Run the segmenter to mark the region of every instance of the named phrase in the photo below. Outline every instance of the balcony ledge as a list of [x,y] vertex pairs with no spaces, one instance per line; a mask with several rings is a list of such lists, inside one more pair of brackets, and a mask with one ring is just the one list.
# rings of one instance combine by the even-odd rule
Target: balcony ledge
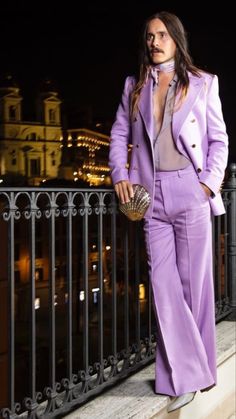
[[236,335],[235,322],[231,321],[222,321],[216,325],[217,343],[217,371],[218,383],[211,391],[202,393],[198,391],[194,400],[183,408],[171,413],[167,413],[166,408],[170,400],[168,396],[157,396],[154,392],[154,362],[103,393],[71,413],[65,416],[66,419],[86,419],[91,418],[108,419],[112,418],[117,419],[124,419],[128,418],[137,419],[164,419],[169,418],[188,419],[191,417],[195,419],[233,419],[235,411],[235,359],[235,347]]

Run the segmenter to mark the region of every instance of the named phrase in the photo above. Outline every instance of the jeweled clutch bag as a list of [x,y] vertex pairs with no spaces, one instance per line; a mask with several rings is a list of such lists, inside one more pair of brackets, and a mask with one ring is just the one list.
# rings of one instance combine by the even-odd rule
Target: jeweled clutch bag
[[143,186],[138,184],[134,184],[133,187],[134,197],[130,199],[130,202],[122,204],[121,202],[119,205],[119,209],[132,221],[140,221],[144,216],[150,204],[151,200],[150,194],[149,193]]

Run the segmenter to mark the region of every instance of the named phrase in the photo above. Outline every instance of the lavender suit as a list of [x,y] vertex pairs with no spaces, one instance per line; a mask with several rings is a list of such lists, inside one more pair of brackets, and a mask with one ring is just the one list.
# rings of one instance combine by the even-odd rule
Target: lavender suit
[[[189,73],[190,84],[187,95],[180,108],[177,104],[172,121],[172,132],[177,149],[193,163],[185,169],[165,172],[155,171],[152,136],[153,130],[153,113],[152,80],[148,80],[141,93],[138,112],[134,121],[130,119],[130,97],[135,81],[133,77],[127,77],[122,97],[111,132],[109,164],[114,185],[121,180],[128,180],[132,183],[142,184],[151,194],[152,202],[145,216],[144,227],[149,268],[154,300],[154,306],[158,329],[155,389],[157,393],[176,395],[207,388],[217,383],[216,365],[214,294],[212,267],[212,247],[211,214],[218,215],[225,213],[223,202],[219,190],[223,179],[228,156],[228,140],[219,97],[217,76],[202,73],[200,78]],[[209,198],[198,181],[206,184],[213,191],[213,196]],[[129,167],[127,167],[127,147],[129,143],[133,144]],[[177,95],[176,104],[180,103]]]

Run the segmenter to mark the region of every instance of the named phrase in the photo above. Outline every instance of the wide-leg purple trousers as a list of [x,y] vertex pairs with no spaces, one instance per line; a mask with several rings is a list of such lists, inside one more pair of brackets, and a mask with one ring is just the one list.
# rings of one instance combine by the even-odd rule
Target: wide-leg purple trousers
[[212,231],[210,207],[208,198],[199,181],[192,165],[185,169],[176,171],[156,172],[154,209],[152,218],[144,220],[144,228],[151,282],[154,300],[154,309],[156,316],[158,330],[155,375],[155,393],[165,394],[175,396],[216,385],[217,379],[215,329],[214,285],[212,267]]

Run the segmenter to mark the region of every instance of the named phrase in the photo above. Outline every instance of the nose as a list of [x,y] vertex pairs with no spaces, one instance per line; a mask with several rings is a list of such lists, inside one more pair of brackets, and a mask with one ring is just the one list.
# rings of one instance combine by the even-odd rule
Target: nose
[[158,34],[157,34],[153,36],[152,43],[153,46],[158,46],[159,44],[159,39]]

